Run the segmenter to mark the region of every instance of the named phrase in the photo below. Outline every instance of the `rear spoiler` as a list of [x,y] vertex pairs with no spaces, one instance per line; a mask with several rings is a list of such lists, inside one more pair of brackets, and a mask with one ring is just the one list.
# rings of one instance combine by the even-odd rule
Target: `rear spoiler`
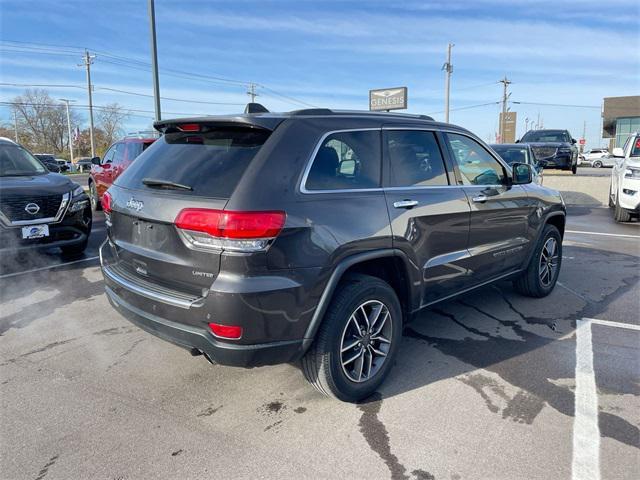
[[220,116],[202,117],[182,118],[156,121],[153,125],[155,129],[162,133],[168,133],[180,131],[194,131],[188,127],[198,125],[208,127],[216,127],[221,128],[228,127],[258,129],[272,131],[285,119],[281,116],[269,115],[240,115],[236,116]]

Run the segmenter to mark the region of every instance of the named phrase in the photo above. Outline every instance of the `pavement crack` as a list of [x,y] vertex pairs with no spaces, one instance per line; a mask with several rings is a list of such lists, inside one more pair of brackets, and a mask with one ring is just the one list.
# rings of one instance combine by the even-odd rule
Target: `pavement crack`
[[375,393],[357,407],[363,412],[359,422],[360,430],[369,446],[385,463],[389,469],[392,480],[409,479],[406,473],[406,469],[399,461],[397,457],[391,451],[388,432],[385,426],[378,417],[382,403],[382,399],[379,393]]
[[51,468],[56,462],[59,457],[59,455],[54,455],[54,456],[49,459],[49,460],[42,468],[39,472],[37,478],[36,476],[35,480],[41,480],[47,475],[49,468]]

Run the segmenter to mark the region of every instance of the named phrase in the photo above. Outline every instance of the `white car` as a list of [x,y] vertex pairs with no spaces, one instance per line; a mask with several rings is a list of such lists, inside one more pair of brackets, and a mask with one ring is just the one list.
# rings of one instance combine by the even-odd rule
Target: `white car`
[[609,153],[608,149],[604,148],[594,148],[584,155],[583,163],[587,163],[590,167],[600,168],[604,166],[609,167],[613,167],[615,164],[615,158]]
[[613,153],[615,161],[611,176],[611,182],[609,194],[609,206],[615,209],[615,220],[619,222],[626,222],[630,220],[632,216],[637,216],[640,212],[640,133],[636,132],[631,135],[625,143],[623,148],[614,148]]

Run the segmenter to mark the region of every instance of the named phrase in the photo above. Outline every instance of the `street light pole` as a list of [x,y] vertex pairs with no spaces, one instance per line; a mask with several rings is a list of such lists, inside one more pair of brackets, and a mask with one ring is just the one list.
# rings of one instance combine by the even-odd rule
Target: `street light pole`
[[449,122],[450,100],[450,87],[451,75],[453,71],[453,66],[451,63],[451,51],[454,44],[450,43],[449,42],[447,52],[447,62],[442,66],[446,73],[445,82],[445,122],[448,123]]
[[148,0],[148,9],[150,25],[152,68],[155,114],[155,121],[161,121],[161,112],[160,95],[158,71],[157,56],[156,30],[155,23],[155,13],[154,0]]
[[66,107],[67,124],[68,130],[68,141],[70,156],[70,161],[73,165],[74,161],[73,163],[72,131],[70,120],[70,113],[69,102],[75,102],[75,100],[64,99],[62,98],[59,100],[65,103]]

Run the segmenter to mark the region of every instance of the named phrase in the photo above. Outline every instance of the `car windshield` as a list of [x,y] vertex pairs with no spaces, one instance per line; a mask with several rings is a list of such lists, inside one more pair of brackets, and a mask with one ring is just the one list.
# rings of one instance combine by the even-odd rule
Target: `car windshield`
[[504,160],[510,165],[514,163],[531,163],[529,160],[528,149],[520,147],[507,147],[499,145],[495,145],[492,147],[500,156]]
[[636,137],[633,141],[633,146],[631,149],[631,157],[640,157],[640,137]]
[[529,142],[540,142],[544,143],[551,142],[569,142],[570,140],[569,136],[566,132],[562,131],[532,131],[527,133],[522,137],[521,141],[526,143]]
[[23,148],[17,145],[6,145],[0,145],[0,177],[15,176],[23,176],[40,175],[49,172],[33,155]]

